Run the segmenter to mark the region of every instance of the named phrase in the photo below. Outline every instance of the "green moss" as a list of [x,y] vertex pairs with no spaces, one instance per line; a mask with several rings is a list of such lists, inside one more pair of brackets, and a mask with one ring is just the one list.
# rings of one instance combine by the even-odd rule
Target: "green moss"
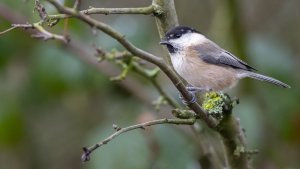
[[228,97],[226,95],[222,93],[213,92],[209,92],[205,94],[203,103],[202,104],[203,109],[207,111],[208,113],[214,117],[219,119],[223,117],[222,111],[223,113],[223,107],[225,104],[224,100]]

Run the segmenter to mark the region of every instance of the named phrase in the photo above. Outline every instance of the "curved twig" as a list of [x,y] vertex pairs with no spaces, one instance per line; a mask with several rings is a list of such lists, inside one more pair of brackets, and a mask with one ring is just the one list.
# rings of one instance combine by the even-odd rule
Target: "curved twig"
[[166,119],[162,119],[150,121],[147,122],[134,125],[123,128],[118,127],[115,125],[113,125],[113,128],[117,131],[102,141],[88,148],[84,147],[84,149],[83,147],[84,153],[81,158],[83,162],[89,161],[90,159],[90,155],[93,151],[102,146],[108,143],[114,139],[116,137],[126,132],[137,129],[145,129],[145,127],[154,125],[163,124],[168,124],[187,125],[192,125],[195,123],[195,119],[170,119],[164,118]]

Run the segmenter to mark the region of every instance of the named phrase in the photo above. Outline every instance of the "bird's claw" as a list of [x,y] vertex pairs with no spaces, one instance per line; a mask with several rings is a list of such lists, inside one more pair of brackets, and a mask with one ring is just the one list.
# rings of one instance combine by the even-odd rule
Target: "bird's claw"
[[188,105],[196,102],[197,101],[196,96],[194,92],[189,92],[192,98],[192,99],[188,101],[180,94],[179,93],[179,97],[184,105]]
[[192,99],[188,101],[180,94],[179,98],[181,99],[183,104],[186,105],[194,103],[197,101],[196,93],[199,92],[207,91],[206,89],[192,86],[187,86],[186,89],[188,91],[192,98],[190,98]]

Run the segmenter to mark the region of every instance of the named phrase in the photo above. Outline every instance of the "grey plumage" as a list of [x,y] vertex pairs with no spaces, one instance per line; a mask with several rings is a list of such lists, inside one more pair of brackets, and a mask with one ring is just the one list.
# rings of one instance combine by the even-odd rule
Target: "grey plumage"
[[[256,69],[248,65],[247,63],[236,57],[232,54],[229,52],[224,50],[217,45],[213,42],[209,40],[205,43],[210,43],[209,45],[205,45],[197,46],[194,47],[197,52],[198,50],[198,54],[201,59],[207,63],[220,65],[221,66],[229,66],[235,68],[241,69],[249,71],[253,71],[256,70]],[[218,51],[217,53],[215,52]]]
[[245,77],[248,77],[262,81],[268,82],[281,87],[286,88],[290,88],[290,86],[276,79],[266,76],[256,73],[252,72],[247,72],[245,75]]

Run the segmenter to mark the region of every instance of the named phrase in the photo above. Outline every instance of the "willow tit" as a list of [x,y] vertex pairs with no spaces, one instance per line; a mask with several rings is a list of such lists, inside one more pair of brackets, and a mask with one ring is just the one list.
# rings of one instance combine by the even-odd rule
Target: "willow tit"
[[240,79],[248,77],[267,82],[286,88],[290,88],[290,86],[278,80],[253,72],[257,70],[255,69],[229,52],[223,49],[196,30],[192,28],[184,26],[178,26],[167,31],[165,37],[161,40],[160,44],[166,46],[170,54],[173,66],[177,73],[191,85],[195,88],[202,90],[222,91],[225,89],[233,87]]

